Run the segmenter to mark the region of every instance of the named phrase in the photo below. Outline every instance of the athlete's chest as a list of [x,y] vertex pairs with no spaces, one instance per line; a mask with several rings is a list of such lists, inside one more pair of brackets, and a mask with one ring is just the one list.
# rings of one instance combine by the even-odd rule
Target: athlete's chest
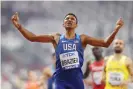
[[98,71],[103,71],[104,67],[104,61],[100,61],[102,62],[95,62],[92,64],[90,66],[92,72],[95,71],[93,72]]
[[75,68],[79,68],[80,66],[79,54],[78,51],[80,50],[79,47],[80,49],[79,42],[78,40],[69,40],[71,41],[65,40],[61,40],[60,43],[59,47],[58,45],[59,48],[58,53],[59,51],[59,56],[62,68],[62,69],[66,70]]
[[80,41],[78,40],[61,40],[59,45],[60,45],[59,49],[62,49],[64,51],[75,51],[79,49],[80,47],[81,49]]
[[121,69],[119,70],[123,69],[124,65],[125,67],[125,63],[121,60],[112,60],[108,62],[107,69],[110,69],[108,70],[113,69]]
[[91,72],[93,80],[96,85],[101,85],[103,83],[101,83],[103,68],[104,70],[104,63],[98,62],[100,63],[95,63],[91,64]]
[[104,65],[97,65],[99,66],[95,65],[93,65],[91,66],[91,70],[92,72],[99,71],[103,71],[104,67]]

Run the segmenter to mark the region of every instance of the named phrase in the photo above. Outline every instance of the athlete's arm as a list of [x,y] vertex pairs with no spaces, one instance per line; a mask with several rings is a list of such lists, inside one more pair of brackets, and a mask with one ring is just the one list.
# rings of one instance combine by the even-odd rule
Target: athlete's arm
[[106,78],[106,66],[104,66],[104,69],[102,75],[102,82],[104,82],[105,84]]
[[104,82],[105,84],[106,78],[106,66],[108,58],[109,57],[105,57],[104,60],[104,69],[102,75],[102,82]]
[[129,71],[130,75],[129,82],[133,82],[133,59],[132,61],[129,57],[127,60],[127,67]]
[[105,40],[101,39],[97,39],[86,35],[85,34],[81,35],[81,39],[85,47],[88,43],[89,44],[93,46],[107,47],[109,47],[110,43],[111,44],[119,30],[123,25],[124,23],[122,19],[119,19],[116,24],[116,26],[114,30],[109,36],[109,38],[108,36]]
[[130,83],[132,82],[133,84],[133,61],[129,58],[127,58],[126,62],[127,68],[129,72],[130,76],[129,76],[128,80],[121,82],[121,85],[119,86],[126,86]]
[[88,61],[86,65],[86,68],[83,78],[86,79],[90,73],[90,67],[89,69],[90,61]]
[[54,39],[54,35],[40,35],[38,36],[27,30],[19,23],[19,20],[18,13],[15,13],[12,17],[11,19],[13,24],[21,33],[26,39],[32,42],[54,42],[55,40]]
[[90,87],[92,85],[92,81],[87,79],[87,78],[90,74],[91,71],[89,67],[91,63],[92,62],[88,61],[86,67],[85,74],[84,72],[83,79],[85,80],[83,80],[85,84],[89,85]]

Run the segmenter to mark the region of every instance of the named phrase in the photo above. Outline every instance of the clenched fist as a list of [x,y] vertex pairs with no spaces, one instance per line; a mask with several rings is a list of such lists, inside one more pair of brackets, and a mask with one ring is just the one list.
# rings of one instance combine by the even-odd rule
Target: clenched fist
[[116,25],[122,27],[124,24],[124,22],[121,17],[116,23]]
[[16,12],[12,17],[12,21],[19,21],[18,13]]
[[20,27],[18,14],[17,11],[11,18],[11,20],[16,28],[19,28]]

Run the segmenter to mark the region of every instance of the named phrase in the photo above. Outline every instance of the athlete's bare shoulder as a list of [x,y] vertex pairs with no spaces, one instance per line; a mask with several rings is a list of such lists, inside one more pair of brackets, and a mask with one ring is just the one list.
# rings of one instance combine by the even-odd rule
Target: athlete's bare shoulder
[[60,33],[56,33],[55,35],[54,33],[54,39],[56,42],[57,45],[59,40],[59,39],[61,35]]
[[62,35],[59,33],[55,33],[53,34],[48,34],[54,37]]
[[53,37],[54,41],[52,43],[55,49],[57,45],[60,37],[62,35],[60,33],[56,33],[54,34],[49,34]]
[[125,56],[126,58],[126,62],[127,66],[133,65],[133,60],[129,57]]
[[48,34],[53,37],[54,40],[58,39],[61,35],[60,33],[56,33],[52,34]]
[[111,60],[113,56],[114,55],[108,55],[110,56],[105,56],[104,59],[104,64],[106,65],[110,58]]
[[88,35],[82,34],[80,34],[81,40],[82,41],[84,41],[87,36]]
[[87,35],[83,34],[81,34],[80,37],[82,43],[82,47],[85,48],[86,46],[87,45],[85,39],[86,41]]
[[133,83],[133,60],[131,58],[127,57],[126,58],[126,62],[125,62],[129,72],[131,76],[131,80]]
[[61,36],[61,34],[60,33],[56,33],[57,36]]

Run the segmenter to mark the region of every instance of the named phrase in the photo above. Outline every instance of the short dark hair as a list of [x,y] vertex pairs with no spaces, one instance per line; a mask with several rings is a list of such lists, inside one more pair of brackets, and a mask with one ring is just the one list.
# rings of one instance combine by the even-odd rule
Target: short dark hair
[[76,15],[73,13],[69,13],[65,15],[67,16],[64,17],[64,19],[69,15],[71,15],[75,17],[76,19],[76,24],[78,24],[78,20]]
[[99,49],[102,53],[103,51],[104,50],[100,47],[94,46],[92,49],[93,52],[94,50],[95,49]]

